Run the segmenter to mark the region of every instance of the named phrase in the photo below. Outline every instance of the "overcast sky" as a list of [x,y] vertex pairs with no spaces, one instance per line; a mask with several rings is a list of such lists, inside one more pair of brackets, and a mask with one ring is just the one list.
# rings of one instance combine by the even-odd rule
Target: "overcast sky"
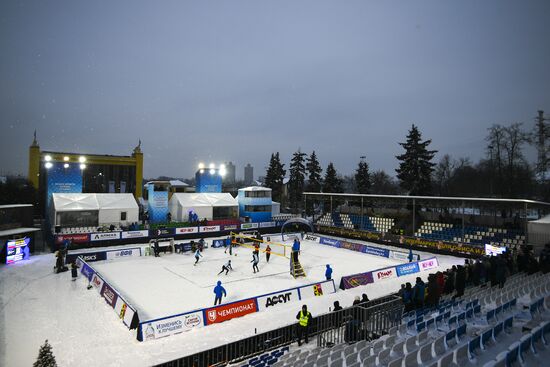
[[237,177],[242,177],[245,163],[253,164],[255,177],[264,174],[271,152],[279,151],[286,164],[298,148],[307,153],[316,150],[324,169],[330,160],[341,174],[351,174],[361,157],[365,155],[372,169],[384,169],[393,176],[399,147],[412,123],[419,125],[424,137],[433,139],[432,148],[456,157],[470,156],[475,161],[483,155],[486,128],[495,123],[525,122],[531,128],[538,109],[550,110],[550,1],[521,1],[409,1],[256,1],[0,1],[0,173],[27,173],[28,146],[36,128],[41,149],[73,152],[129,155],[141,137],[145,159],[145,176],[192,177],[198,163],[233,161],[237,166]]

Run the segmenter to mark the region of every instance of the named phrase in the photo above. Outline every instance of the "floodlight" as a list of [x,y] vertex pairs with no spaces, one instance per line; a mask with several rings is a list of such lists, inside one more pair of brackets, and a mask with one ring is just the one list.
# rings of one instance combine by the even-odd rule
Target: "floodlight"
[[50,162],[46,162],[45,164],[45,168],[48,169],[49,169],[54,165]]
[[86,164],[82,163],[80,165],[80,169],[82,170],[86,168]]
[[86,161],[86,157],[82,156],[79,157],[79,162],[81,163],[85,163]]
[[210,169],[209,173],[212,175],[216,174],[215,173],[215,169]]
[[205,166],[204,163],[200,162],[202,163],[199,163],[198,168],[200,169],[204,169]]
[[67,163],[65,163],[64,166],[64,168],[69,168],[69,164]]
[[49,155],[46,155],[44,158],[44,159],[46,162],[50,162],[52,159],[53,158]]
[[202,169],[198,172],[201,174],[205,173],[204,172],[204,169]]
[[209,166],[210,169],[214,169],[215,168],[215,164],[214,163],[210,163]]

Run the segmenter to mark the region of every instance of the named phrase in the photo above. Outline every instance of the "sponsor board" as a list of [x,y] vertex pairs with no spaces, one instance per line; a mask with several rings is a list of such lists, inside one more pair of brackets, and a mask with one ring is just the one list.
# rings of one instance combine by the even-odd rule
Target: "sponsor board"
[[128,257],[137,257],[141,256],[141,249],[139,248],[129,248],[125,249],[111,251],[107,251],[106,254],[106,260],[110,260]]
[[339,248],[341,245],[340,241],[339,240],[323,237],[321,237],[319,243],[322,244],[328,245]]
[[176,316],[161,320],[143,323],[142,326],[143,339],[144,341],[156,339],[171,335],[172,335],[187,331],[204,326],[203,317],[203,311],[195,311],[187,314]]
[[506,252],[507,247],[502,247],[494,246],[489,244],[485,244],[485,254],[488,256],[496,256],[505,252]]
[[222,239],[212,240],[212,246],[210,247],[217,248],[224,247],[225,245],[225,240]]
[[95,272],[94,271],[89,265],[84,262],[82,262],[81,274],[85,276],[90,282],[92,278]]
[[299,287],[301,299],[307,298],[318,297],[322,296],[326,294],[335,293],[336,291],[334,283],[332,280],[330,280]]
[[364,245],[356,243],[353,243],[345,241],[341,241],[341,248],[359,252],[363,252],[363,249]]
[[233,224],[229,225],[224,225],[223,228],[224,231],[236,230],[238,229],[238,225],[236,224]]
[[416,273],[420,271],[419,266],[417,262],[413,262],[411,263],[399,265],[396,267],[397,275],[398,277],[411,274]]
[[63,243],[66,239],[74,243],[85,243],[89,242],[89,235],[87,234],[70,234],[66,235],[57,235],[55,241],[58,245],[59,244]]
[[[402,261],[409,261],[409,254],[404,252],[396,251],[391,251],[391,257],[394,259]],[[413,253],[414,259],[418,258],[417,257],[417,255]]]
[[216,226],[203,226],[199,227],[199,232],[203,233],[212,232],[219,232],[220,230],[220,226],[218,225]]
[[135,238],[148,237],[149,235],[149,231],[147,230],[141,230],[137,231],[125,231],[121,233],[122,239],[131,238]]
[[105,251],[101,251],[103,252],[87,252],[73,253],[69,253],[66,257],[66,263],[69,264],[76,260],[76,258],[80,257],[83,261],[88,262],[92,262],[106,260],[106,256]]
[[157,229],[156,232],[156,236],[170,235],[173,234],[173,229],[171,228],[169,229]]
[[101,295],[112,308],[114,308],[116,304],[118,298],[118,294],[105,282],[103,285],[101,292]]
[[299,295],[297,289],[291,289],[289,290],[258,297],[257,300],[259,311],[262,311],[276,307],[276,306],[299,300]]
[[135,312],[121,297],[118,297],[114,310],[115,312],[118,316],[129,329]]
[[363,252],[367,254],[383,257],[389,258],[389,253],[391,252],[387,249],[380,248],[366,245],[364,246],[363,247]]
[[218,306],[213,308],[205,309],[205,320],[207,325],[223,322],[229,320],[233,318],[244,316],[244,315],[257,312],[257,307],[255,299],[248,299],[224,305]]
[[418,262],[420,270],[420,271],[424,271],[429,270],[435,268],[439,266],[437,259],[436,257],[428,259]]
[[261,222],[260,224],[259,222],[259,227],[262,228],[267,228],[274,227],[276,226],[276,222]]
[[318,236],[309,235],[305,235],[304,238],[304,240],[312,241],[313,242],[319,243],[320,239]]
[[181,227],[175,229],[175,234],[186,234],[197,233],[199,232],[199,228],[197,227]]
[[104,282],[102,278],[96,273],[92,276],[91,283],[96,290],[100,293],[102,289]]
[[241,229],[253,229],[258,228],[258,223],[242,223],[240,226]]
[[374,282],[382,281],[382,280],[394,278],[397,276],[394,266],[390,268],[387,268],[375,271],[372,272],[372,274]]
[[373,276],[371,272],[356,274],[349,276],[345,276],[341,278],[340,288],[345,290],[359,286],[368,284],[373,283]]
[[99,233],[92,233],[90,236],[90,240],[93,241],[113,240],[115,240],[120,238],[120,232],[101,232]]

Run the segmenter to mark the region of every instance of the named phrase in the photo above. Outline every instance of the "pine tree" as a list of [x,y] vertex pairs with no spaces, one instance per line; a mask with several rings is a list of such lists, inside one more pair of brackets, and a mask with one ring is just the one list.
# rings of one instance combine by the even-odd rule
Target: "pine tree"
[[290,206],[295,214],[300,205],[302,198],[302,194],[304,190],[305,172],[305,168],[304,163],[306,154],[299,150],[294,153],[290,163],[289,191],[288,190],[289,198],[289,202]]
[[405,149],[405,153],[396,157],[400,162],[399,168],[396,171],[401,187],[411,195],[426,195],[431,193],[431,178],[435,163],[431,162],[434,156],[437,151],[426,149],[432,140],[421,141],[421,134],[417,127],[413,124],[409,132],[405,143],[398,143]]
[[39,354],[37,359],[33,365],[33,367],[57,367],[57,364],[54,355],[53,355],[51,346],[48,342],[48,340],[46,340],[44,344],[40,347]]
[[321,192],[322,184],[322,179],[321,175],[322,173],[322,169],[317,158],[315,151],[314,150],[307,159],[306,168],[308,175],[308,180],[307,191],[312,192]]
[[269,166],[266,173],[265,186],[272,189],[272,200],[280,202],[282,198],[283,188],[283,180],[287,170],[284,170],[284,164],[282,164],[279,157],[279,152],[271,155]]
[[363,159],[359,163],[356,171],[355,178],[356,192],[360,194],[367,194],[370,192],[371,184],[369,169],[368,163]]
[[332,162],[327,165],[324,181],[323,190],[324,193],[343,193],[343,186],[342,179],[338,177],[337,173]]

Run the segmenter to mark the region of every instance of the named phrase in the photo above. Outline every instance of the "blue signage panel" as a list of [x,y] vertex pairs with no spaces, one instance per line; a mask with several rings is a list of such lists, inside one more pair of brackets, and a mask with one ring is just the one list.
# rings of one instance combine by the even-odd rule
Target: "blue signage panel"
[[82,171],[78,163],[67,163],[57,162],[52,164],[52,167],[47,170],[47,191],[48,205],[50,202],[52,193],[82,193]]
[[367,254],[384,257],[389,258],[389,254],[390,254],[389,250],[387,249],[380,248],[366,245],[366,246],[363,247],[363,252]]
[[397,274],[398,276],[402,276],[416,273],[420,271],[417,261],[413,263],[404,264],[396,266]]
[[329,246],[337,247],[341,247],[341,244],[339,240],[337,240],[329,238],[321,237],[320,240],[320,244],[331,245]]
[[148,211],[149,221],[153,223],[162,223],[167,221],[168,207],[168,191],[154,191],[154,185],[148,185]]

